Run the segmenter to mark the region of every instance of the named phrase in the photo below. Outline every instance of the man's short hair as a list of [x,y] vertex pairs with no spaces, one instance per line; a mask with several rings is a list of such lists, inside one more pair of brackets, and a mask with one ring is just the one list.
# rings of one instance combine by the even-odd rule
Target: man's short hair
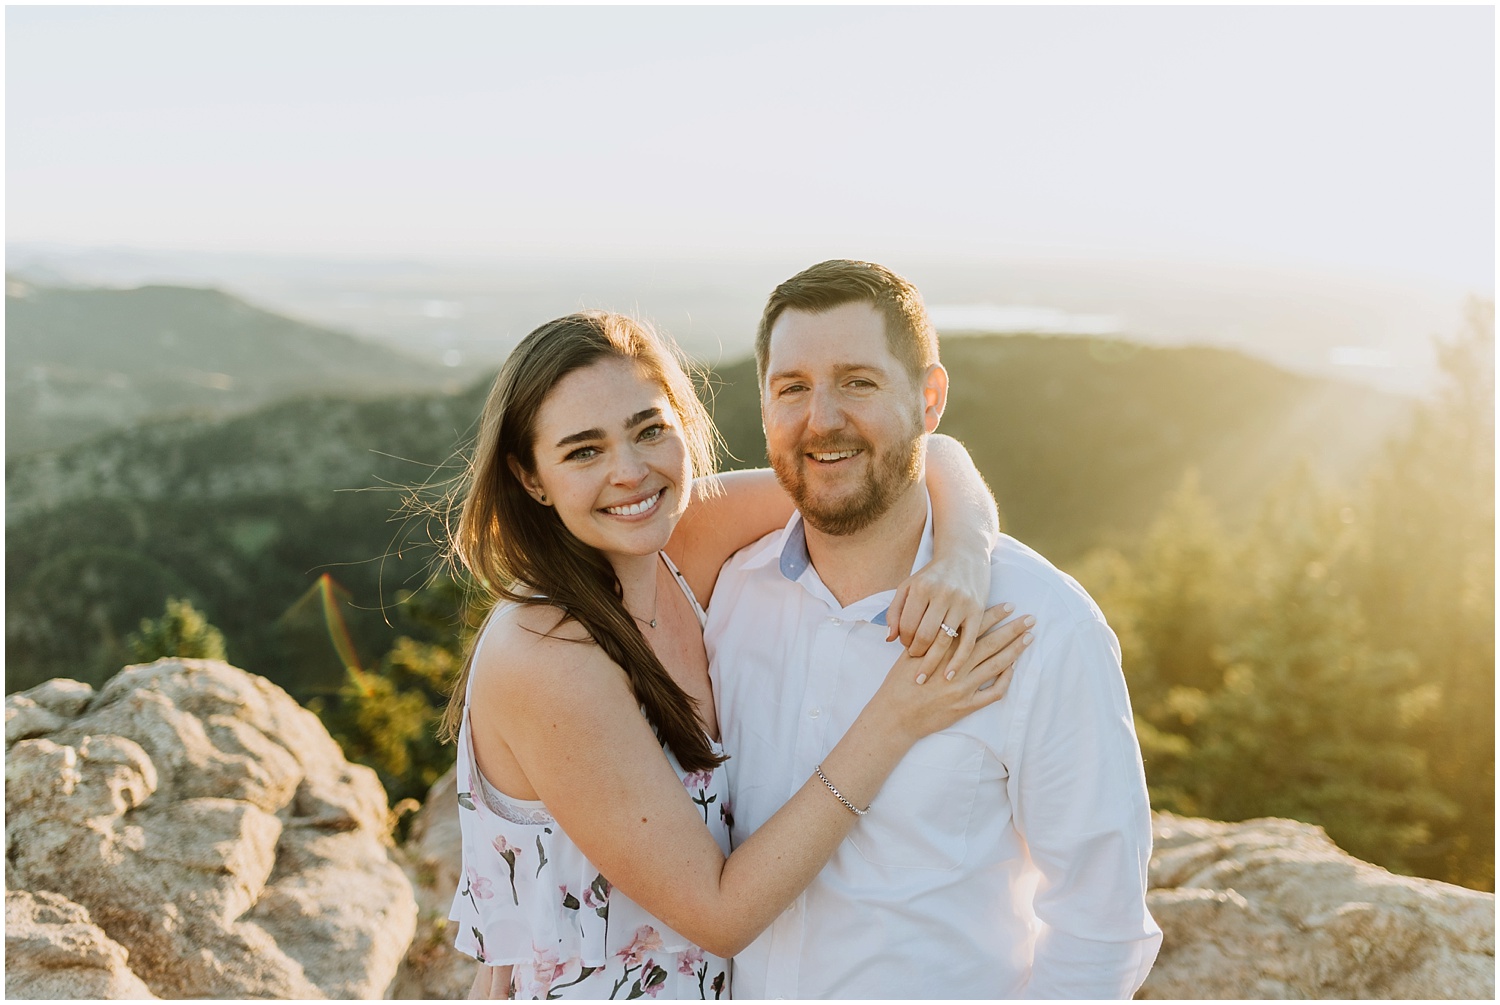
[[758,380],[763,386],[767,371],[771,331],[783,311],[790,309],[819,314],[851,302],[867,302],[883,315],[888,346],[916,383],[929,366],[939,362],[937,334],[930,321],[919,291],[908,280],[875,263],[849,260],[830,260],[809,267],[778,286],[770,296],[760,321],[755,344]]

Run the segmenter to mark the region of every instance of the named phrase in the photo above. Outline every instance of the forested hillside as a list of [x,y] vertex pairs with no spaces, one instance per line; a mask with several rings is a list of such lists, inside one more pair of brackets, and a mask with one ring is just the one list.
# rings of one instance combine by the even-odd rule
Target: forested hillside
[[440,368],[373,343],[266,312],[218,290],[160,286],[131,289],[47,288],[8,278],[6,304],[6,455],[74,444],[99,433],[156,417],[191,415],[209,417],[241,413],[275,400],[311,393],[380,394],[446,386],[453,378]]
[[[1108,339],[1025,336],[943,337],[941,358],[950,375],[949,403],[940,429],[964,441],[996,494],[1006,529],[1063,564],[1099,543],[1129,544],[1147,525],[1188,468],[1199,470],[1205,491],[1234,520],[1252,515],[1269,486],[1305,459],[1320,476],[1342,483],[1357,475],[1410,413],[1411,401],[1355,385],[1298,376],[1233,351],[1199,347],[1161,349]],[[757,408],[753,360],[723,369],[715,396],[716,419],[738,464],[764,464],[764,445]]]
[[[362,652],[383,653],[395,636],[379,610],[400,590],[422,582],[427,527],[392,520],[406,487],[456,474],[456,452],[466,441],[486,390],[485,382],[457,395],[400,396],[369,401],[311,397],[212,422],[161,421],[7,463],[7,688],[24,687],[57,673],[100,675],[118,667],[121,639],[172,594],[189,597],[228,635],[231,658],[247,666],[278,665],[280,618],[326,572],[349,593],[349,628]],[[1198,469],[1208,492],[1236,516],[1248,513],[1269,483],[1307,455],[1330,477],[1348,476],[1404,414],[1405,401],[1376,392],[1293,376],[1230,351],[1145,348],[1089,339],[987,337],[952,340],[944,351],[955,385],[943,429],[964,440],[997,493],[1008,530],[1063,562],[1094,544],[1122,541],[1143,530],[1185,470]],[[708,376],[713,410],[739,466],[763,460],[753,362],[745,361]],[[296,694],[314,693],[343,672],[334,652],[324,645],[325,668],[279,682]],[[1232,461],[1255,459],[1253,479]]]

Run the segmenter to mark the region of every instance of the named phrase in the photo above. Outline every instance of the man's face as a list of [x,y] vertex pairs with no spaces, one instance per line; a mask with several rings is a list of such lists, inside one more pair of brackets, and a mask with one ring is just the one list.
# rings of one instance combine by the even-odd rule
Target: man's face
[[771,466],[811,527],[834,536],[856,533],[882,515],[922,474],[922,434],[936,427],[947,385],[941,367],[930,367],[924,383],[916,384],[888,347],[883,316],[869,303],[854,302],[817,314],[788,309],[781,314],[771,330],[761,411]]

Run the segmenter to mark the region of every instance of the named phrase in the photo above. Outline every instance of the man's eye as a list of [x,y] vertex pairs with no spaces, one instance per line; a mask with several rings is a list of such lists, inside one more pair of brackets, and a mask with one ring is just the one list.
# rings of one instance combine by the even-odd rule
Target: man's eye
[[778,393],[781,397],[790,394],[802,392],[806,389],[804,385],[796,384],[790,384],[782,387]]
[[871,388],[875,386],[873,382],[869,380],[861,378],[857,378],[848,382],[848,386],[856,388]]

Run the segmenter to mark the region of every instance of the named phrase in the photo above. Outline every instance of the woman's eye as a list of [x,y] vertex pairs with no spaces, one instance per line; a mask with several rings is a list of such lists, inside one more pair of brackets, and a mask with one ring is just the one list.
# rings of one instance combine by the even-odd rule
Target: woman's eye
[[590,446],[588,447],[582,447],[570,452],[565,456],[564,460],[587,460],[597,455],[598,451],[595,447]]
[[658,438],[666,432],[667,428],[665,424],[659,423],[648,427],[641,432],[640,439],[653,439]]

